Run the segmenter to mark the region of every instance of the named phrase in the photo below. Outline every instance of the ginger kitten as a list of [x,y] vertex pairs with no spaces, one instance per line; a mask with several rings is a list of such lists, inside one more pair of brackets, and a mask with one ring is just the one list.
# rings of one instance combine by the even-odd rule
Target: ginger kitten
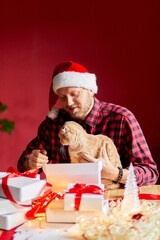
[[[81,125],[73,121],[68,121],[63,125],[59,132],[60,142],[61,140],[62,145],[68,145],[68,149],[70,158],[71,159],[71,163],[79,163],[78,159],[78,155],[81,151],[82,152],[86,153],[97,159],[97,162],[102,156],[102,150],[105,143],[106,148],[106,152],[110,161],[112,162],[113,166],[118,167],[122,167],[117,149],[112,140],[108,137],[104,135],[98,134],[100,135],[95,135],[89,134],[85,131]],[[105,189],[114,189],[118,188],[121,184],[116,184],[112,181],[107,179],[102,179],[102,183],[105,185]],[[103,159],[102,162],[103,164]]]

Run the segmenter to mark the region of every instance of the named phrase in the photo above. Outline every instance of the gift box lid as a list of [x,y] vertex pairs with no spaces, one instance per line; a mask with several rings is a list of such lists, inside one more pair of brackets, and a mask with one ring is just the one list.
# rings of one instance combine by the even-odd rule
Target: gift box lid
[[96,163],[83,163],[63,164],[45,164],[43,168],[44,173],[46,174],[47,182],[48,182],[53,185],[53,190],[63,192],[65,192],[69,183],[74,183],[87,184],[85,183],[94,184],[101,184],[101,178],[102,162],[100,161]]
[[[4,176],[5,177],[10,173],[8,172],[0,172],[0,178],[1,180]],[[40,175],[38,173],[35,179],[40,180]]]

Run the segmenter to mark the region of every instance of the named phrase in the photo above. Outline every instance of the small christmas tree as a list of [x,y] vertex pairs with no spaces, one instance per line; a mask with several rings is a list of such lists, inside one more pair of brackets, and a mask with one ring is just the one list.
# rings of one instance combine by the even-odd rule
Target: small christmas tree
[[134,173],[134,169],[132,164],[131,162],[129,169],[129,173],[127,177],[126,183],[125,185],[124,198],[122,202],[121,210],[124,212],[131,213],[135,213],[139,211],[140,207],[140,205],[138,193],[138,189]]

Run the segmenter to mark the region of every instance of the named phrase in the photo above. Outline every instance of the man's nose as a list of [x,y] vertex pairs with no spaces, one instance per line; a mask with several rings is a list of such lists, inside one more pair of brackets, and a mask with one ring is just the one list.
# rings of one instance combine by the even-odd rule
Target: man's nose
[[73,104],[73,100],[71,96],[68,96],[66,100],[67,101],[67,105],[70,106]]

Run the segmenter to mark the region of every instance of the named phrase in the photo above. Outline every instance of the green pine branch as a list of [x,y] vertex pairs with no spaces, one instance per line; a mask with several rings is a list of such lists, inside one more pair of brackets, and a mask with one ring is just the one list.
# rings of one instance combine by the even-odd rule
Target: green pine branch
[[[10,121],[6,118],[2,118],[4,119],[0,119],[0,130],[4,132],[8,132],[8,134],[12,134],[11,133],[14,128],[14,121]],[[5,112],[7,108],[7,105],[5,105],[0,102],[0,113]]]

